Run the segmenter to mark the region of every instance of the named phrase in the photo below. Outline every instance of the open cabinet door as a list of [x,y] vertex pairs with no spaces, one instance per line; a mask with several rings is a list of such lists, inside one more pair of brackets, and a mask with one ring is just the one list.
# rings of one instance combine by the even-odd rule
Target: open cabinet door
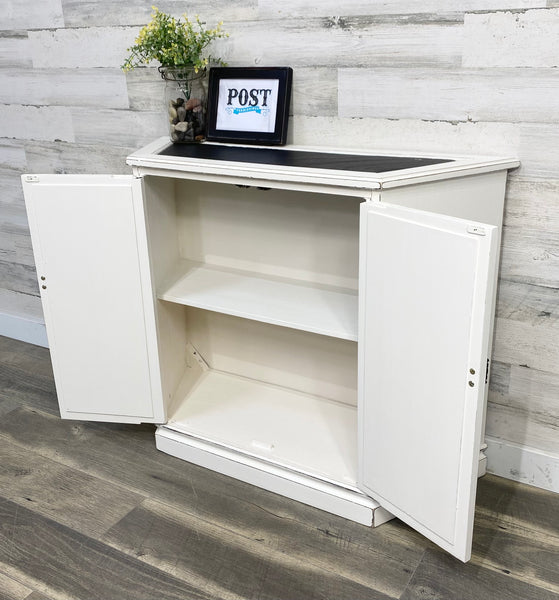
[[159,380],[153,292],[151,285],[141,181],[130,176],[89,175],[24,175],[22,179],[57,393],[62,418],[122,422],[162,422],[164,418]]
[[483,411],[490,313],[498,238],[497,227],[395,206],[367,202],[361,209],[359,363],[359,487],[389,511],[462,561],[470,559]]

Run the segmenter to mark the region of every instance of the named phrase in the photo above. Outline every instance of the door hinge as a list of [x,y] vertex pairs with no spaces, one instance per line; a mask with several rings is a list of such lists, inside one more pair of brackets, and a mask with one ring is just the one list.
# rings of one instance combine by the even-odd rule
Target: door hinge
[[485,383],[486,384],[488,383],[489,371],[490,363],[490,359],[487,359],[486,366]]
[[481,236],[486,236],[486,229],[478,225],[469,225],[467,228],[467,232],[473,234]]

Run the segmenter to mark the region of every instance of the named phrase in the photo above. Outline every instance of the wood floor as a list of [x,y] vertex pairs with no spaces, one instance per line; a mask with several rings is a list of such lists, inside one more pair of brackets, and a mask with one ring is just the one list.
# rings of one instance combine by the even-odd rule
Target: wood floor
[[61,421],[58,412],[48,350],[0,337],[0,600],[41,600],[244,599],[427,600],[559,600],[559,496],[492,476],[479,480],[473,560],[464,566],[397,520],[373,530],[175,459],[154,449],[154,427]]

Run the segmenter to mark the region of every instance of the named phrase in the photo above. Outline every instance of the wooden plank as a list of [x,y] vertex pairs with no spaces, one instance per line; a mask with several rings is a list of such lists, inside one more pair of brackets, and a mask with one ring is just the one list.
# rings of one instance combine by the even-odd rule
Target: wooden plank
[[16,445],[7,443],[6,438],[0,438],[0,486],[4,498],[30,509],[34,512],[54,520],[86,535],[98,538],[144,500],[142,496],[79,471],[42,457]]
[[28,406],[36,408],[53,415],[59,417],[58,403],[53,379],[51,375],[30,374],[28,369],[20,368],[16,365],[0,364],[0,373],[2,384],[0,388],[0,398],[4,404],[3,412],[9,411],[25,402]]
[[[539,588],[559,595],[559,572],[556,567],[559,554],[559,537],[553,537],[543,531],[535,531],[519,523],[489,517],[477,513],[474,531],[473,556],[472,563],[483,570],[507,575],[518,583],[529,584]],[[494,531],[498,528],[499,534]]]
[[497,308],[497,316],[504,319],[510,319],[537,325],[552,326],[559,318],[558,290],[552,287],[540,286],[518,282],[513,282],[501,279],[499,285]]
[[254,597],[265,599],[280,598],[320,598],[385,599],[399,597],[407,582],[412,568],[385,556],[381,560],[373,549],[364,552],[349,541],[341,545],[317,530],[311,540],[307,532],[299,531],[289,523],[278,524],[272,530],[266,527],[263,518],[240,530],[228,521],[213,523],[176,510],[161,503],[148,500],[139,508],[131,512],[107,534],[106,539],[113,546],[183,580],[187,580],[202,586],[216,596],[240,599]]
[[351,543],[362,552],[372,548],[379,561],[394,560],[405,570],[418,561],[425,543],[423,538],[405,526],[383,527],[374,530],[374,544],[371,530],[358,524],[204,469],[155,450],[153,426],[135,426],[65,422],[55,417],[17,408],[0,421],[0,430],[12,441],[39,454],[95,476],[118,484],[187,513],[193,518],[227,523],[227,529],[241,532],[256,529],[270,530],[270,544],[281,534],[294,540],[310,536],[316,553],[323,546],[337,545],[342,548]]
[[344,117],[369,117],[403,119],[412,118],[456,121],[559,122],[559,98],[556,93],[557,77],[555,69],[544,69],[513,71],[509,69],[450,69],[404,68],[396,70],[391,68],[340,68],[338,73],[339,91],[339,116]]
[[[453,22],[410,24],[375,22],[369,18],[357,19],[353,22],[303,18],[292,19],[260,20],[231,23],[227,28],[231,38],[215,41],[216,56],[220,56],[232,66],[243,65],[253,65],[288,64],[295,68],[312,66],[329,66],[334,68],[359,66],[392,68],[411,66],[418,67],[437,66],[456,67],[460,65],[462,48],[462,24]],[[262,43],[264,30],[266,43]],[[304,38],[304,51],[301,45]]]
[[559,230],[559,180],[530,180],[513,177],[508,181],[505,209],[504,222],[506,226],[542,230]]
[[333,116],[337,114],[338,109],[337,88],[337,70],[329,67],[301,67],[294,70],[290,114]]
[[503,230],[500,278],[521,283],[555,288],[559,288],[559,239],[554,229],[533,229],[518,227],[504,227]]
[[499,525],[512,525],[536,532],[540,535],[548,536],[556,545],[559,538],[559,521],[558,517],[559,501],[559,495],[525,485],[519,484],[513,481],[499,477],[489,475],[480,479],[478,483],[477,504],[477,514],[486,518],[490,518],[497,523],[497,534],[501,529]]
[[345,16],[358,15],[391,15],[395,14],[420,15],[427,13],[439,15],[446,12],[461,14],[466,11],[506,10],[545,6],[545,0],[468,0],[464,1],[452,0],[442,3],[436,0],[429,0],[421,2],[417,0],[405,0],[394,3],[383,0],[346,0],[342,5],[336,0],[321,0],[321,2],[303,3],[298,0],[284,0],[280,5],[274,0],[259,0],[260,15],[265,18],[302,17],[328,17],[332,15],[341,15]]
[[545,422],[549,422],[550,426],[555,422],[556,427],[559,427],[559,416],[557,412],[557,400],[559,396],[559,373],[548,373],[520,366],[512,365],[510,373],[509,388],[507,399],[507,405],[519,408],[528,408],[532,414],[537,413]]
[[156,68],[148,67],[144,68],[138,68],[125,74],[130,108],[137,111],[157,111],[162,112],[162,108],[164,101],[164,83]]
[[32,11],[29,4],[20,0],[6,0],[3,4],[3,8],[2,29],[9,30],[43,28],[64,27],[64,22],[61,0],[43,0],[33,4]]
[[45,31],[29,31],[29,45],[34,69],[84,68],[107,67],[120,68],[127,54],[126,49],[132,46],[138,34],[138,27],[91,27],[86,28],[49,30]]
[[529,10],[523,12],[515,12],[511,11],[492,13],[466,14],[464,18],[464,42],[463,67],[476,67],[486,68],[491,67],[559,67],[559,39],[557,32],[559,25],[559,9]]
[[72,142],[74,138],[72,115],[68,108],[57,106],[22,106],[15,104],[2,104],[0,108],[0,137],[54,141],[55,139]]
[[12,169],[8,167],[0,167],[0,188],[2,192],[0,196],[0,203],[4,205],[12,205],[24,207],[23,191],[20,177],[21,173],[21,169]]
[[[124,3],[116,3],[112,0],[62,0],[65,22],[67,27],[87,27],[133,25],[144,25],[149,22],[151,13],[151,3],[147,3],[142,0],[128,0]],[[207,22],[208,27],[214,27],[218,20],[224,20],[224,30],[229,31],[229,22],[246,19],[254,19],[258,17],[258,11],[257,0],[231,0],[225,4],[219,0],[162,0],[157,3],[158,8],[164,12],[170,13],[177,17],[186,12],[191,17],[198,14],[202,20]]]
[[[48,349],[38,346],[33,345],[17,340],[9,338],[1,338],[0,347],[0,363],[28,371],[30,378],[34,375],[38,375],[52,380],[53,375],[49,351]],[[2,383],[5,383],[3,379]]]
[[559,419],[556,414],[551,417],[542,417],[538,414],[525,408],[512,407],[496,403],[493,395],[487,409],[486,434],[497,439],[507,440],[519,445],[533,448],[545,453],[559,454]]
[[32,592],[32,590],[11,578],[5,575],[0,572],[0,600],[23,600],[28,597]]
[[153,599],[155,589],[159,598],[183,600],[187,598],[198,599],[210,599],[210,595],[186,582],[178,580],[148,565],[139,562],[103,544],[7,500],[0,500],[0,568],[9,576],[15,579],[24,578],[37,590],[55,598],[87,598],[91,600],[113,598]]
[[558,325],[534,325],[530,323],[501,318],[497,318],[495,325],[495,337],[493,353],[493,358],[501,362],[519,365],[524,365],[541,371],[556,372],[559,361],[559,337],[557,333]]
[[556,159],[555,153],[559,145],[559,126],[555,124],[543,123],[520,123],[519,127],[520,139],[518,154],[521,158],[521,168],[517,173],[526,177],[552,179],[559,179],[559,163]]
[[[333,116],[337,114],[337,69],[328,67],[302,67],[295,69],[294,74],[290,113],[296,114]],[[141,68],[127,73],[126,77],[130,106],[133,110],[144,111],[154,111],[163,114],[162,108],[163,104],[164,84],[156,68]]]
[[100,145],[75,144],[60,142],[50,143],[46,142],[26,142],[25,146],[28,172],[35,173],[55,173],[110,174],[130,173],[131,169],[125,163],[126,158],[135,148],[128,147]]
[[482,598],[491,598],[491,600],[516,600],[523,598],[534,600],[557,600],[559,595],[551,591],[545,590],[510,577],[508,574],[481,567],[473,561],[465,565],[458,565],[454,559],[438,550],[428,549],[421,563],[414,573],[410,583],[401,597],[401,600],[422,600],[426,598],[460,598],[460,600],[478,600]]
[[490,394],[506,395],[508,393],[510,384],[510,373],[511,365],[497,361],[492,361],[489,385]]
[[41,301],[38,295],[38,290],[36,295],[25,294],[11,290],[0,288],[0,306],[2,306],[2,311],[6,314],[23,317],[38,322],[42,322],[43,320]]
[[25,151],[23,146],[23,142],[16,140],[4,140],[0,140],[0,168],[17,170],[22,171],[26,168],[26,160]]
[[72,108],[71,112],[73,120],[75,133],[75,142],[82,144],[95,144],[101,146],[105,144],[112,147],[116,146],[137,148],[147,144],[157,138],[168,134],[167,128],[168,124],[163,106],[163,81],[158,82],[160,89],[159,107],[152,111],[128,111],[108,109],[90,109]]
[[405,140],[406,151],[432,154],[449,153],[449,148],[454,153],[509,156],[517,153],[519,142],[519,131],[516,125],[509,123],[454,123],[438,121],[432,122],[416,119],[339,118],[337,117],[296,115],[291,119],[289,133],[292,139],[292,143],[337,148],[347,148],[392,152],[402,152],[402,140]]
[[38,287],[35,268],[34,265],[23,264],[12,262],[13,256],[8,255],[7,260],[0,258],[0,272],[2,275],[3,287],[18,292],[37,295]]
[[31,55],[28,40],[27,32],[0,32],[0,67],[15,67],[26,68],[32,66]]
[[86,106],[102,108],[128,108],[128,102],[125,75],[118,69],[52,69],[36,70],[4,69],[0,71],[0,102],[5,104]]

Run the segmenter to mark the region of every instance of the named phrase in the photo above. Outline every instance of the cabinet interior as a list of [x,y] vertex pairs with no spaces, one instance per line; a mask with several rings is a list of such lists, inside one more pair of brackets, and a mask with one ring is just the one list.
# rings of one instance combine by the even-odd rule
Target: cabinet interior
[[331,482],[355,488],[357,475],[357,307],[360,198],[154,177],[144,177],[144,184],[152,271],[157,297],[157,312],[163,392],[167,407],[167,427]]

